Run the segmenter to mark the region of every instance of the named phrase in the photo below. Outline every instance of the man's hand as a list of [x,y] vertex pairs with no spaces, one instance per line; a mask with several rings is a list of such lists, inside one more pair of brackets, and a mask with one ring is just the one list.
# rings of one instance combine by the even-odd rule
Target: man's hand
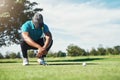
[[38,48],[37,58],[38,56],[38,58],[43,57],[41,56],[47,54],[47,53],[46,49],[42,47],[43,48]]

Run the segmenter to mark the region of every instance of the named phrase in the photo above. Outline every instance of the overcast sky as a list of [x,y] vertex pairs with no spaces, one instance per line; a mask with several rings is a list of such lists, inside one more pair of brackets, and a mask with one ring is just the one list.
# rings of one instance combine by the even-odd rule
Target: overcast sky
[[[106,48],[107,47],[112,47],[118,45],[120,45],[120,36],[119,38],[120,32],[120,0],[32,0],[30,1],[35,1],[40,4],[36,7],[39,7],[45,9],[40,13],[42,13],[44,17],[44,22],[49,26],[51,33],[52,31],[54,43],[51,50],[54,51],[60,51],[58,50],[66,51],[67,46],[70,44],[78,45],[80,47],[86,50],[90,50],[92,48],[98,48],[99,45],[101,45]],[[15,51],[16,49],[20,50],[20,46],[16,47],[12,46],[14,47],[6,48],[7,51],[7,49]]]

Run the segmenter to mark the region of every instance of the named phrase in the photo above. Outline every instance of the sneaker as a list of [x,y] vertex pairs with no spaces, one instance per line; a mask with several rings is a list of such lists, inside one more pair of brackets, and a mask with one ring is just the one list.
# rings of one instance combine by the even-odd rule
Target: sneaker
[[44,60],[44,58],[40,58],[36,61],[41,65],[47,65],[47,64]]
[[29,65],[29,62],[27,58],[24,58],[23,60],[23,64],[24,66]]

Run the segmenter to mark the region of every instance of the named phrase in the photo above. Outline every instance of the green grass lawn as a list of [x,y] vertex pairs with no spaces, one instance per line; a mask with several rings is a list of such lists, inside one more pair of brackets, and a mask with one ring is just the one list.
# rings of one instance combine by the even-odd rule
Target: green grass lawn
[[[57,58],[46,58],[48,65],[49,66],[46,66],[38,65],[35,58],[33,59],[29,59],[30,61],[30,65],[28,66],[22,66],[22,59],[0,59],[0,80],[120,80],[120,56],[91,56],[87,57],[75,57]],[[82,63],[85,62],[87,63],[87,66],[82,66]]]

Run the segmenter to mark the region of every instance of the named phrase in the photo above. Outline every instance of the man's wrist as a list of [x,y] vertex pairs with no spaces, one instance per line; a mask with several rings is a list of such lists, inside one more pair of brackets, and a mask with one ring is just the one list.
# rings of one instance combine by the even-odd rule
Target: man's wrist
[[37,47],[38,49],[41,48],[42,48],[39,44]]
[[42,47],[46,50],[48,48],[45,46]]

